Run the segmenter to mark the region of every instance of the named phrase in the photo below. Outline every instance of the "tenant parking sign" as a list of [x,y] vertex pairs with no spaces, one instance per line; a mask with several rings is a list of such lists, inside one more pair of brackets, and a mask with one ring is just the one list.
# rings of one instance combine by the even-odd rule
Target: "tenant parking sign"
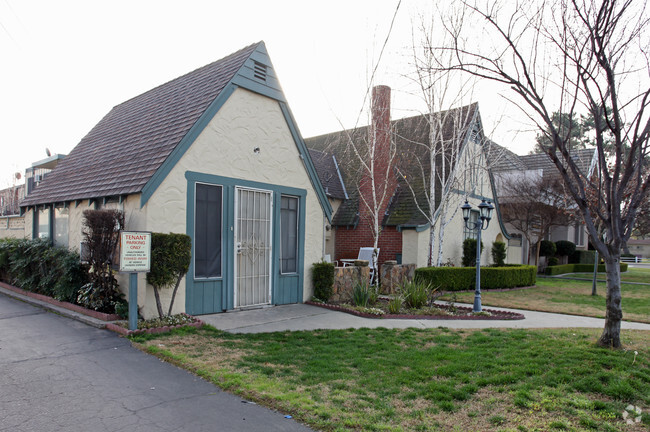
[[120,271],[132,273],[141,272],[149,272],[151,259],[151,232],[136,232],[120,231]]

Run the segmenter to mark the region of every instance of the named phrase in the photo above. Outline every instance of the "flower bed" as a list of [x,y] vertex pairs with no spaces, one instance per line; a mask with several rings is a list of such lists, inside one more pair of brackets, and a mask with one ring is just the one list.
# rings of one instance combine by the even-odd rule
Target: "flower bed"
[[408,310],[404,313],[396,314],[389,314],[387,306],[388,302],[384,299],[380,299],[376,304],[371,307],[358,307],[347,304],[333,304],[309,301],[305,303],[312,305],[343,312],[366,318],[389,319],[421,319],[454,320],[520,320],[525,318],[523,314],[512,312],[503,311],[492,309],[484,309],[479,313],[474,313],[472,308],[460,306],[440,304],[436,303],[433,308],[424,308],[416,310]]
[[138,320],[138,329],[134,330],[128,330],[128,321],[120,321],[107,324],[106,328],[116,332],[127,336],[132,335],[147,333],[147,334],[164,333],[176,328],[187,327],[200,327],[205,324],[199,319],[187,314],[181,313],[181,314],[165,317],[161,319],[157,318],[149,320]]

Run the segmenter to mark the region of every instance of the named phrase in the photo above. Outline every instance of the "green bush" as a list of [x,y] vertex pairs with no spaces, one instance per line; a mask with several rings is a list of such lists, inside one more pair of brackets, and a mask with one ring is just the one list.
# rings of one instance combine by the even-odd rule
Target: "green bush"
[[559,259],[556,257],[549,257],[548,260],[548,266],[554,266],[559,264]]
[[[476,247],[477,241],[476,239],[469,238],[464,240],[463,245],[462,266],[467,267],[476,266],[476,257],[477,251]],[[484,246],[482,241],[481,244],[481,253],[483,252]]]
[[576,250],[569,258],[569,264],[593,264],[595,260],[595,250]]
[[[476,271],[475,267],[462,267],[458,268],[448,267],[427,267],[415,269],[415,280],[427,283],[431,286],[436,286],[442,291],[454,291],[475,289]],[[481,289],[488,289],[511,288],[513,287],[528,286],[535,285],[537,268],[536,266],[523,265],[511,265],[513,266],[495,267],[481,267]]]
[[565,256],[569,257],[573,255],[576,251],[576,247],[574,243],[570,241],[564,240],[560,240],[555,243],[556,249],[556,256]]
[[77,303],[87,308],[108,313],[115,313],[115,305],[124,301],[112,269],[113,259],[119,240],[119,231],[124,228],[124,213],[118,210],[110,209],[102,209],[98,210],[84,210],[83,215],[83,238],[88,248],[88,261],[91,269],[90,274],[90,282],[77,299]]
[[504,266],[506,257],[507,256],[506,245],[504,242],[495,241],[492,245],[492,249],[491,251],[493,262],[495,266]]
[[333,293],[334,275],[334,270],[335,266],[331,263],[322,262],[318,263],[315,263],[312,268],[312,280],[314,288],[314,297],[320,300],[327,302],[331,297]]
[[40,239],[1,239],[0,244],[0,278],[10,284],[29,291],[49,296],[61,301],[76,302],[76,297],[81,287],[89,281],[87,266],[81,264],[79,254],[70,250],[50,245],[48,241]]
[[547,257],[555,255],[556,251],[556,244],[551,241],[546,240],[542,240],[540,247],[540,251],[538,255]]
[[400,294],[406,307],[416,309],[420,308],[427,304],[430,294],[432,290],[429,284],[423,281],[413,281],[411,282],[406,282],[401,285],[399,289]]
[[[594,267],[593,263],[591,264],[569,264],[552,266],[548,266],[545,271],[545,275],[552,276],[570,273],[584,273],[593,272]],[[597,270],[598,273],[602,273],[606,272],[605,264],[599,264]],[[628,263],[620,263],[620,271],[623,272],[627,271],[628,267]]]
[[401,296],[399,295],[395,295],[388,303],[388,310],[390,314],[399,314],[402,306],[403,300]]
[[176,294],[181,281],[183,277],[188,271],[191,260],[191,240],[190,236],[183,234],[171,233],[167,234],[161,233],[152,233],[151,256],[151,265],[150,272],[147,273],[147,282],[153,286],[159,317],[163,318],[164,314],[162,308],[159,291],[160,289],[173,287],[173,289],[167,315],[171,315]]
[[354,306],[364,307],[368,307],[371,295],[371,286],[367,283],[362,282],[355,285],[353,289],[353,298],[352,298]]

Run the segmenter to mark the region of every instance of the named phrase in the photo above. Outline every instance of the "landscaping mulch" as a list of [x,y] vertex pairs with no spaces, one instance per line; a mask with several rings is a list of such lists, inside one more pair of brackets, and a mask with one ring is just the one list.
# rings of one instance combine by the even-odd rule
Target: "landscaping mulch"
[[482,314],[474,314],[472,307],[453,306],[438,304],[434,305],[438,308],[450,311],[455,311],[453,315],[434,315],[412,314],[391,314],[387,313],[380,315],[363,312],[356,310],[345,304],[339,305],[308,301],[305,303],[308,304],[332,310],[343,312],[357,316],[366,318],[383,319],[417,319],[440,320],[520,320],[525,319],[524,315],[519,313],[490,309],[482,309]]

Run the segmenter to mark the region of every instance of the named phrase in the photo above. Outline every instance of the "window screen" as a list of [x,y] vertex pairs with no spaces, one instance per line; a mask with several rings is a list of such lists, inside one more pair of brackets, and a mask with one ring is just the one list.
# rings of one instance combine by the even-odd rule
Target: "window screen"
[[281,201],[281,273],[293,273],[297,272],[297,251],[298,247],[297,243],[298,235],[298,198],[292,197],[282,196]]
[[195,209],[195,237],[194,266],[196,278],[206,278],[221,277],[222,271],[222,187],[220,186],[201,184],[196,184]]

